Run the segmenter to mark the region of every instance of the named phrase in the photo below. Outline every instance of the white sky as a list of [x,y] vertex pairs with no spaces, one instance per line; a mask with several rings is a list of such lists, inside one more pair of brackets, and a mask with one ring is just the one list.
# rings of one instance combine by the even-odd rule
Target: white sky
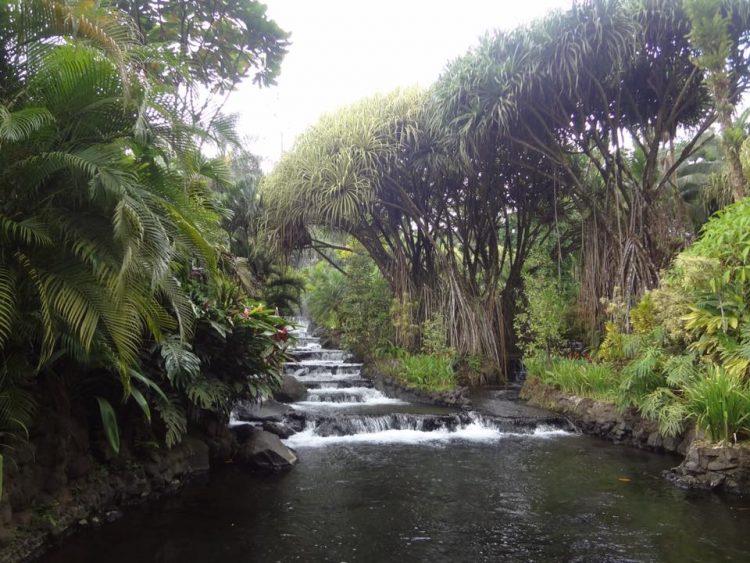
[[467,51],[486,31],[499,28],[509,29],[543,15],[551,9],[569,7],[572,0],[376,0],[266,0],[269,16],[285,30],[292,32],[290,49],[283,63],[277,86],[261,89],[249,83],[242,85],[231,97],[224,110],[239,113],[241,131],[253,139],[249,148],[263,158],[263,169],[270,170],[281,154],[282,148],[288,150],[293,144],[295,137],[315,123],[321,115],[373,94],[415,84],[426,87],[436,80],[447,63]]

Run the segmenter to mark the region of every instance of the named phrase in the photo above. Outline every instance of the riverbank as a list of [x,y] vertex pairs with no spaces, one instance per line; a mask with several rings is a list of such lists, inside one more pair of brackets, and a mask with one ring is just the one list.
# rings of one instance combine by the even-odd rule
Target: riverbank
[[675,437],[662,436],[659,432],[657,422],[642,417],[633,407],[622,411],[613,404],[575,396],[545,384],[536,378],[525,381],[519,396],[529,404],[565,415],[583,433],[600,437],[613,442],[638,448],[684,456],[682,462],[672,469],[665,471],[663,476],[678,487],[687,489],[718,490],[734,494],[750,494],[750,444],[713,444],[707,442],[691,427]]
[[205,440],[189,436],[172,449],[156,448],[146,454],[123,455],[106,461],[97,460],[94,453],[65,448],[65,441],[60,440],[61,447],[52,452],[45,444],[31,442],[20,446],[6,482],[6,491],[0,504],[0,563],[14,563],[32,560],[42,554],[51,544],[68,536],[78,530],[93,527],[120,519],[124,508],[151,501],[178,491],[188,482],[208,472],[210,465],[209,446]]
[[78,531],[92,528],[119,520],[126,508],[150,502],[177,493],[188,483],[209,473],[212,467],[229,463],[250,471],[275,471],[291,467],[297,460],[293,453],[282,445],[277,436],[254,427],[231,428],[219,421],[204,424],[205,428],[188,435],[178,444],[169,448],[132,439],[122,444],[120,454],[115,456],[101,438],[90,437],[84,425],[75,419],[51,416],[43,429],[29,441],[18,445],[13,460],[6,468],[5,489],[0,507],[0,563],[16,563],[33,561],[53,545]]
[[581,432],[603,438],[618,444],[623,444],[647,450],[680,454],[684,455],[695,436],[695,431],[691,428],[673,438],[660,435],[657,422],[645,419],[632,407],[621,412],[614,404],[573,395],[548,385],[535,378],[531,378],[524,383],[519,396],[529,404],[560,413],[570,418]]

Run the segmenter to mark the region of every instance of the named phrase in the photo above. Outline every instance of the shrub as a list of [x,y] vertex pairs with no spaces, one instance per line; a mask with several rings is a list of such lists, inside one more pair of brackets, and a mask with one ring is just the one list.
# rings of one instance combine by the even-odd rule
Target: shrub
[[514,329],[519,341],[519,346],[526,356],[543,352],[548,356],[562,349],[565,343],[565,336],[569,329],[568,322],[570,288],[553,272],[554,266],[548,254],[538,248],[531,253],[525,264],[522,276],[523,282],[523,299],[519,299],[517,306],[519,311],[514,318]]
[[446,323],[442,314],[438,313],[430,319],[423,322],[421,331],[422,339],[422,352],[426,354],[453,356],[454,351],[447,346],[447,340],[448,340]]
[[711,264],[705,277],[695,284],[694,295],[689,314],[685,316],[686,326],[698,339],[691,348],[707,354],[720,363],[728,370],[739,375],[747,374],[750,363],[750,333],[745,327],[750,326],[750,221],[750,197],[725,208],[712,217],[706,225],[700,239],[684,254],[689,257],[697,257]]

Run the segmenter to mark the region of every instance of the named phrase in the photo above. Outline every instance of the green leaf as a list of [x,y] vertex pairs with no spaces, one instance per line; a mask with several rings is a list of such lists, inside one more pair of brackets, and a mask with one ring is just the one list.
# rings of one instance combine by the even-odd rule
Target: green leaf
[[154,390],[164,401],[167,401],[167,397],[158,385],[149,378],[139,372],[135,370],[131,369],[130,372],[130,376],[140,381],[150,388]]
[[120,439],[118,426],[116,416],[112,405],[105,399],[97,396],[96,399],[98,403],[101,417],[106,436],[109,444],[113,451],[119,454],[120,444]]
[[149,423],[151,423],[151,414],[149,406],[147,400],[139,390],[133,387],[130,392],[132,396],[140,407]]
[[210,324],[222,338],[226,338],[227,332],[227,327],[223,325],[212,320],[208,320]]

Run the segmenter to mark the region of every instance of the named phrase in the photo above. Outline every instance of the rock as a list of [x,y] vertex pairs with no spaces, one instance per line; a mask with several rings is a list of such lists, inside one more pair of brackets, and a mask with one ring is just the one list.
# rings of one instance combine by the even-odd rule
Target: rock
[[285,424],[295,432],[300,432],[304,430],[306,425],[306,417],[303,413],[299,413],[295,412],[285,418]]
[[308,389],[295,377],[291,375],[284,375],[281,387],[274,395],[274,398],[278,401],[285,403],[289,403],[303,401],[308,397]]
[[240,421],[265,421],[282,422],[284,417],[296,412],[289,406],[271,399],[260,404],[256,403],[241,403],[235,406],[234,414]]
[[80,454],[73,457],[68,462],[66,470],[69,479],[77,479],[86,475],[92,470],[93,464],[90,456],[84,454]]
[[248,436],[247,440],[241,443],[235,458],[237,462],[255,469],[277,471],[290,468],[298,462],[297,457],[293,451],[284,445],[276,435],[266,431],[257,429]]
[[104,512],[104,519],[107,523],[111,523],[116,521],[123,517],[123,512],[118,509],[112,509]]
[[678,466],[665,472],[664,476],[681,488],[710,489],[720,489],[727,492],[745,494],[750,492],[750,445],[746,444],[731,445],[731,444],[720,445],[708,443],[700,440],[695,440],[690,446],[686,454],[685,460]]
[[286,424],[282,423],[267,421],[264,422],[262,428],[266,431],[276,435],[280,438],[284,439],[288,438],[297,432],[292,428]]
[[182,445],[186,453],[186,470],[190,473],[203,473],[208,472],[210,468],[209,455],[209,447],[204,441],[191,436],[186,436],[183,440]]

